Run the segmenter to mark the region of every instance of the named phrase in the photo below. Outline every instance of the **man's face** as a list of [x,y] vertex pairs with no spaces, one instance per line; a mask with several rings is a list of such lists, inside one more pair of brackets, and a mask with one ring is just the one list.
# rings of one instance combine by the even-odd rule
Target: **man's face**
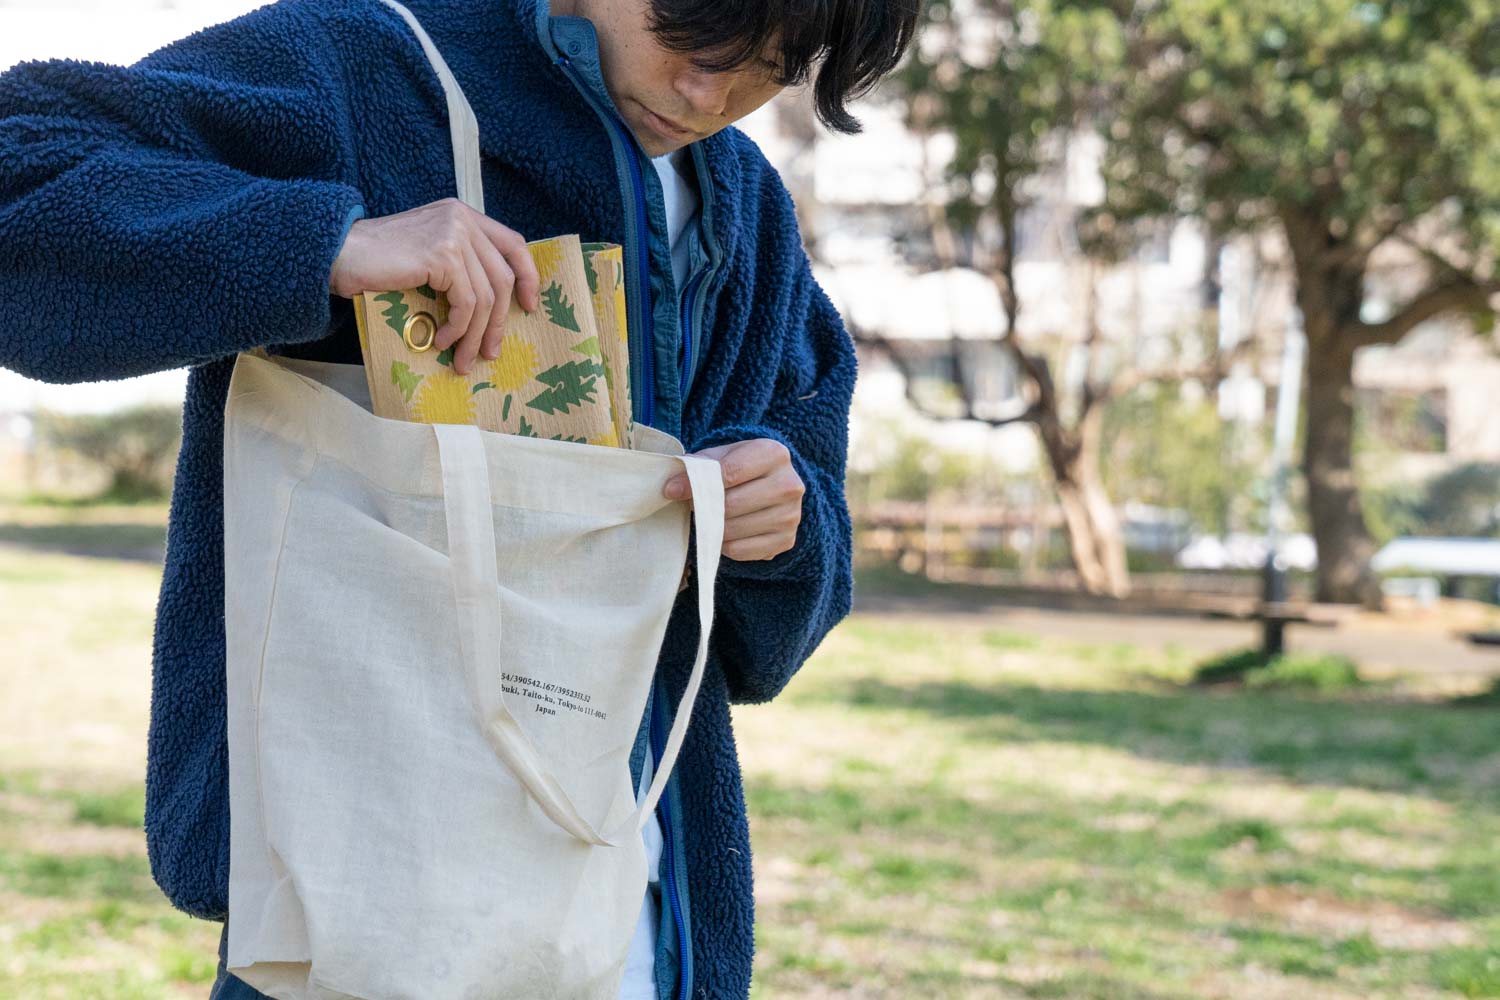
[[585,17],[594,24],[598,36],[604,83],[620,114],[649,156],[659,156],[711,135],[762,106],[782,89],[771,53],[730,70],[709,73],[694,64],[694,53],[677,53],[663,47],[648,28],[648,0],[554,0],[552,13]]

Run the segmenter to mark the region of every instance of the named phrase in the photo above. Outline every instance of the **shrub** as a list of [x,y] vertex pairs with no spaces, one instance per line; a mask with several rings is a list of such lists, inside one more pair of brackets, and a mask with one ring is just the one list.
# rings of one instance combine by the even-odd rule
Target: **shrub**
[[38,441],[56,450],[70,452],[104,470],[110,479],[98,499],[126,502],[161,499],[168,496],[181,435],[181,407],[156,404],[143,404],[104,414],[65,414],[41,410],[34,415]]
[[1268,658],[1259,650],[1249,649],[1222,654],[1200,665],[1194,673],[1193,684],[1242,684],[1246,689],[1265,690],[1271,689],[1312,691],[1320,693],[1331,693],[1361,686],[1365,683],[1359,675],[1357,665],[1347,657],[1327,654],[1294,653]]

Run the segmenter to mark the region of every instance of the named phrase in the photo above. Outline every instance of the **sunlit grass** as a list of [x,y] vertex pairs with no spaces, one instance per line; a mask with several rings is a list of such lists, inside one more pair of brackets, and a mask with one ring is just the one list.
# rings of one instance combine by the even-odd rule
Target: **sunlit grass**
[[[1500,996],[1500,706],[1427,700],[1413,684],[1313,695],[1189,686],[1194,660],[1184,652],[1040,638],[965,619],[855,617],[839,629],[776,702],[735,710],[756,852],[758,998],[1096,998],[1100,1000],[1439,998]],[[141,831],[151,623],[160,571],[151,565],[0,548],[0,626],[9,641],[0,672],[0,998],[205,998],[220,927],[174,913],[151,881]]]

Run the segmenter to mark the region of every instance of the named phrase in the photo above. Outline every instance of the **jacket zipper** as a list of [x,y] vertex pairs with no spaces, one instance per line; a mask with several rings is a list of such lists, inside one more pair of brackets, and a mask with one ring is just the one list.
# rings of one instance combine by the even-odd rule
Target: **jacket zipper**
[[695,364],[693,334],[693,321],[695,314],[693,303],[698,288],[708,269],[703,268],[688,281],[682,300],[680,324],[683,338],[682,363],[680,385],[680,397],[685,418],[688,390]]
[[[636,328],[644,331],[643,339],[631,343],[640,345],[638,355],[632,362],[642,374],[641,418],[646,425],[651,425],[654,409],[654,318],[650,307],[649,256],[643,245],[646,230],[644,185],[637,156],[627,154],[633,188],[635,213],[626,216],[627,242],[635,248],[641,307]],[[690,986],[689,977],[690,948],[676,880],[669,794],[664,793],[656,806],[663,837],[661,880],[666,885],[679,951],[679,1000],[686,1000]],[[619,117],[600,106],[565,54],[555,60],[599,116],[613,128],[623,149],[629,154],[631,150],[630,137]],[[653,684],[651,720],[649,726],[654,768],[658,767],[663,749],[656,720],[655,689]]]
[[[658,801],[657,809],[662,830],[662,854],[661,881],[665,884],[678,942],[679,960],[679,977],[678,1000],[687,1000],[689,985],[689,959],[691,944],[686,940],[684,920],[675,875],[675,861],[669,795],[671,777],[668,788]],[[649,730],[653,759],[653,774],[659,766],[663,747],[657,717],[657,690],[653,684],[652,699],[652,714]]]
[[609,124],[627,154],[626,158],[630,171],[634,196],[634,214],[627,214],[627,241],[635,251],[637,266],[637,306],[639,315],[632,318],[631,328],[642,330],[642,338],[631,340],[633,370],[641,372],[642,391],[639,395],[640,410],[636,416],[645,424],[652,425],[654,414],[654,319],[650,305],[649,256],[644,246],[648,226],[645,216],[645,192],[638,158],[631,153],[631,137],[617,115],[600,106],[566,55],[559,54],[555,61],[571,78],[575,87],[601,118]]

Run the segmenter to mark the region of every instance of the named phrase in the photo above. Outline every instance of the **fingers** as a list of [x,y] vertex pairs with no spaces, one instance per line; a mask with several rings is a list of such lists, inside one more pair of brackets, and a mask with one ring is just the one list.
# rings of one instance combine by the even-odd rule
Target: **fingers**
[[[476,258],[480,265],[487,283],[493,293],[493,305],[480,342],[474,345],[474,352],[492,361],[498,355],[510,307],[514,277],[506,261],[486,239],[479,239],[475,245]],[[469,345],[465,342],[458,351],[468,361],[473,360],[469,353]],[[460,358],[455,356],[455,365],[459,364]]]
[[429,279],[431,287],[446,294],[449,308],[446,320],[436,332],[433,345],[441,353],[462,337],[471,325],[477,305],[468,260],[467,245],[456,239],[451,245],[445,245],[440,252],[441,265]]
[[724,529],[725,541],[753,538],[760,535],[780,535],[794,532],[801,519],[799,506],[791,504],[782,504],[774,507],[760,509],[753,512],[726,519]]
[[502,258],[512,276],[515,300],[530,313],[540,308],[540,279],[535,263],[521,235],[480,213],[474,213],[482,235]]
[[762,477],[741,485],[728,488],[725,492],[725,520],[743,517],[767,509],[786,507],[800,511],[802,498],[805,492],[805,486],[795,472],[789,467],[777,474]]
[[717,456],[726,488],[755,481],[784,466],[790,468],[789,452],[783,444],[773,439],[758,438],[735,443],[724,447],[722,454]]
[[481,345],[496,304],[497,294],[493,288],[473,246],[465,246],[465,264],[469,277],[474,306],[469,322],[462,336],[454,346],[453,368],[458,374],[466,375],[470,372]]
[[738,561],[748,561],[767,560],[795,547],[795,534],[777,533],[766,534],[726,541],[720,551],[725,557]]
[[[706,448],[694,453],[695,457],[711,458],[718,462],[726,494],[726,514],[732,516],[736,513],[752,511],[784,500],[799,500],[806,488],[792,465],[789,452],[785,445],[773,439],[752,439]],[[684,499],[690,494],[686,475],[678,474],[669,478],[664,485],[663,494],[670,499]]]

